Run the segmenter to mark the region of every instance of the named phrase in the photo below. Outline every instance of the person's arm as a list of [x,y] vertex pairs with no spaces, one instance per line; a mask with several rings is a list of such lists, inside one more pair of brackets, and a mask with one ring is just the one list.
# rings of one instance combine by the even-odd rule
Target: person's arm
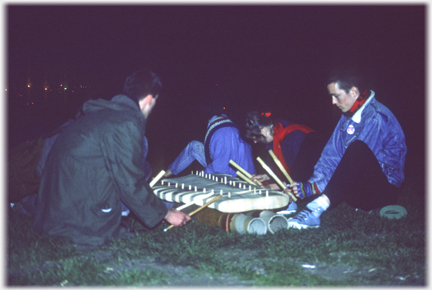
[[344,118],[341,118],[338,123],[333,132],[333,133],[325,146],[317,163],[314,168],[314,172],[308,182],[312,183],[316,183],[318,188],[320,192],[323,192],[326,186],[331,178],[339,163],[342,157],[345,150],[344,147],[344,143],[342,140],[340,130],[340,126],[344,120]]
[[138,126],[132,122],[125,122],[120,126],[114,127],[112,134],[106,134],[101,145],[106,165],[109,173],[120,195],[121,201],[149,227],[153,227],[167,216],[168,211],[164,203],[155,195],[145,179],[145,174],[142,165],[142,153],[143,139]]

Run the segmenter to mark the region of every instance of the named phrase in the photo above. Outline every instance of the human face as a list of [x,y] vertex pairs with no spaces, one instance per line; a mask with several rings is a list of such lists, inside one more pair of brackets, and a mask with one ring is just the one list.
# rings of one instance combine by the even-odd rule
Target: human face
[[347,93],[343,90],[339,88],[339,84],[337,83],[330,83],[327,87],[329,93],[332,97],[332,104],[336,105],[340,110],[344,113],[350,110],[359,95],[358,93],[358,89],[355,87],[351,88],[349,92]]
[[262,135],[258,137],[254,137],[253,140],[254,143],[258,143],[267,144],[271,143],[273,141],[273,137],[272,126],[267,126],[269,127],[263,127],[260,132],[261,132]]

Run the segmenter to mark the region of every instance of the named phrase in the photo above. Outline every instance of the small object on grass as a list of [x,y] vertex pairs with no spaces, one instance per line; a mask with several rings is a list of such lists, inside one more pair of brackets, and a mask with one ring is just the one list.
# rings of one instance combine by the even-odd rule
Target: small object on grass
[[315,265],[305,264],[303,264],[302,267],[305,268],[309,268],[314,269],[315,267]]

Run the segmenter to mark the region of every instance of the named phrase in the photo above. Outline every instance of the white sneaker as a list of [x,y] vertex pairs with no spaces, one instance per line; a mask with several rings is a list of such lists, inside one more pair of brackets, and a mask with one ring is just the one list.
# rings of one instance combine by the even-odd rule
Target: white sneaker
[[277,212],[276,213],[276,214],[281,215],[286,215],[291,214],[297,211],[297,204],[293,201],[288,205],[287,209]]

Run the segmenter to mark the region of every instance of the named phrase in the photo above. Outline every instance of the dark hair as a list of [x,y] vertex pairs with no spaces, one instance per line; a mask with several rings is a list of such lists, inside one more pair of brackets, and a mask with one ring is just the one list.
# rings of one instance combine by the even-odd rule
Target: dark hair
[[349,68],[339,67],[332,71],[329,75],[327,81],[327,85],[333,83],[337,83],[340,89],[341,89],[348,93],[352,87],[357,87],[360,92],[362,92],[366,89],[364,79],[361,74],[358,70],[353,68]]
[[123,94],[124,94],[133,100],[138,104],[139,101],[145,97],[150,94],[154,96],[158,95],[162,87],[162,83],[159,77],[155,73],[151,71],[146,69],[138,70],[126,78],[123,89]]
[[274,124],[274,119],[271,117],[267,117],[267,116],[256,111],[251,111],[246,114],[245,124],[246,130],[246,138],[251,139],[254,137],[258,137],[262,136],[261,129],[264,127],[270,126]]

